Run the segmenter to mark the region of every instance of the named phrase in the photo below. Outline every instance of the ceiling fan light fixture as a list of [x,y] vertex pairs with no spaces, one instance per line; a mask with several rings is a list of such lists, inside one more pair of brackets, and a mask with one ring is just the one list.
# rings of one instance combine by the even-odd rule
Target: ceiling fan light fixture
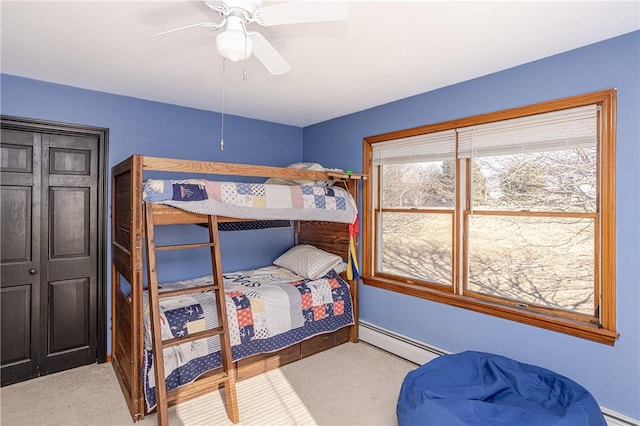
[[228,29],[216,36],[216,43],[217,49],[221,56],[234,62],[247,59],[251,56],[253,49],[253,42],[250,38],[246,36],[244,32],[232,29]]

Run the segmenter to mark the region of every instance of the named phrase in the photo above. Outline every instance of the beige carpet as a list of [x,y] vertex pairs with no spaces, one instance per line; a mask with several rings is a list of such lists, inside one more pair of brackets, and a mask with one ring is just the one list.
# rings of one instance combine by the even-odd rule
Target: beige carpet
[[[401,383],[406,373],[418,367],[414,364],[364,343],[348,343],[254,378],[237,383],[237,391],[241,425],[396,425],[395,407]],[[0,389],[0,424],[4,426],[33,425],[133,425],[127,407],[110,364],[96,364],[23,382]],[[170,425],[177,426],[231,425],[226,415],[220,392],[213,392],[170,409]],[[157,417],[153,413],[136,425],[154,425]]]

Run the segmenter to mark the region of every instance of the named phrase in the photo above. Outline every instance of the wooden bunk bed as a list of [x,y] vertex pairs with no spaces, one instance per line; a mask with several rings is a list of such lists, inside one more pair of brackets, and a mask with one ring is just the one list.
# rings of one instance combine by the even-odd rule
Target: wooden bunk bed
[[[332,180],[347,189],[357,204],[360,182],[367,177],[357,174],[338,172],[320,172],[287,168],[150,157],[135,154],[112,168],[112,363],[134,422],[142,419],[147,413],[143,385],[144,341],[143,316],[143,275],[145,271],[143,264],[144,228],[143,180],[146,171],[179,172],[188,175],[198,174],[261,177],[273,177],[285,179],[304,179],[322,181]],[[243,380],[349,341],[358,342],[358,308],[357,280],[349,280],[349,291],[351,295],[354,324],[330,333],[321,334],[272,353],[257,354],[232,363],[236,381]],[[345,259],[349,258],[349,223],[317,221],[296,221],[294,227],[296,244],[309,244]],[[154,214],[155,225],[184,224],[208,224],[209,216],[190,212],[169,206],[155,205]],[[182,387],[175,403],[185,401],[213,390],[196,383]],[[127,294],[121,285],[123,279],[130,284],[130,290]],[[218,216],[218,222],[235,221],[239,219]],[[347,280],[344,273],[340,276]]]

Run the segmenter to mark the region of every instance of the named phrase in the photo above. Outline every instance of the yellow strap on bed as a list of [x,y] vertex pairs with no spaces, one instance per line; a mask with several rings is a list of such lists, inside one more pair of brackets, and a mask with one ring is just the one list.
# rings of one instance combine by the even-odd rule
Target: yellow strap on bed
[[353,237],[350,237],[349,246],[349,253],[347,265],[347,277],[350,281],[359,277],[359,267],[357,258],[357,254],[355,245],[355,241]]

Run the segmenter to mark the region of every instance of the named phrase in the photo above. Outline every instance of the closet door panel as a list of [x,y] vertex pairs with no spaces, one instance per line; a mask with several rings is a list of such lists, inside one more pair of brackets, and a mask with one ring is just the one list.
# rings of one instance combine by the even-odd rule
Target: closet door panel
[[47,238],[47,245],[42,255],[46,262],[48,272],[46,286],[41,303],[47,307],[47,318],[42,320],[43,344],[46,349],[47,373],[54,372],[96,361],[96,349],[97,249],[96,243],[97,225],[98,141],[94,136],[48,134],[43,136],[43,163],[46,171],[43,175],[43,184],[47,189],[47,195],[43,199],[43,210],[47,212],[46,219],[42,224]]
[[50,355],[66,351],[88,348],[90,344],[89,327],[90,320],[89,301],[89,279],[73,279],[49,283],[49,296],[50,300],[49,319],[49,347],[48,351]]
[[1,205],[0,254],[1,341],[0,374],[2,386],[39,375],[39,360],[41,353],[40,340],[38,336],[40,316],[40,285],[42,274],[40,238],[41,206],[40,200],[41,188],[41,135],[37,133],[3,128],[1,132],[0,147],[0,201]]

